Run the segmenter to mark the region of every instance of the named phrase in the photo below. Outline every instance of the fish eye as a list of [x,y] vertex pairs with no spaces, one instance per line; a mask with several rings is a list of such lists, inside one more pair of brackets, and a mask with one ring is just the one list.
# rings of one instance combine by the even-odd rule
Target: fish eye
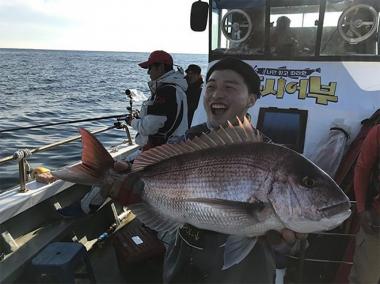
[[313,187],[316,183],[317,182],[313,179],[307,176],[305,176],[302,180],[304,186],[305,186],[309,188]]

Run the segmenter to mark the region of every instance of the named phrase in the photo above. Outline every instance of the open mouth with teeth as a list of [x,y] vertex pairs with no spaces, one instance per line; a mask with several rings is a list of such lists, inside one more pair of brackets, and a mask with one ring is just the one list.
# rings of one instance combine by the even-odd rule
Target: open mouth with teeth
[[210,105],[211,110],[212,114],[216,115],[220,115],[225,113],[227,110],[227,106],[225,104],[219,103],[214,103]]

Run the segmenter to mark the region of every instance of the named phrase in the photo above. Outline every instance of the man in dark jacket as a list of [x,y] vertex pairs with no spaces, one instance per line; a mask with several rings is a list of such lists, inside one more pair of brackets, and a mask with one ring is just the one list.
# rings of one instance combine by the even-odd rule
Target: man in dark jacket
[[199,101],[202,90],[203,80],[201,74],[201,69],[198,65],[192,64],[191,63],[185,71],[186,73],[185,79],[186,78],[188,85],[188,89],[186,93],[187,94],[188,112],[188,122],[190,128],[192,121],[194,113],[198,106]]

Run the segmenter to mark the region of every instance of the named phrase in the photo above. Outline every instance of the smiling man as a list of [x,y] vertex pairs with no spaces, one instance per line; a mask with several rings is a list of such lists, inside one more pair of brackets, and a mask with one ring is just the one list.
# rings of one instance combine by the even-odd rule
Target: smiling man
[[[159,238],[165,243],[166,249],[163,270],[163,283],[273,283],[275,275],[275,261],[272,253],[283,255],[296,248],[297,238],[305,238],[304,234],[298,234],[284,228],[280,233],[273,231],[268,232],[257,240],[248,238],[246,242],[240,239],[234,242],[234,246],[226,245],[229,235],[212,231],[196,228],[188,223],[175,231],[159,232]],[[252,67],[239,59],[231,58],[225,58],[213,65],[209,70],[206,77],[206,88],[204,100],[204,105],[207,115],[207,122],[190,128],[186,133],[186,138],[190,139],[208,132],[230,121],[237,122],[236,117],[243,121],[249,108],[254,105],[260,94],[260,79]],[[106,195],[110,195],[121,204],[128,205],[128,191],[119,187],[108,187]],[[114,170],[121,171],[128,168],[127,164],[123,165],[119,163],[114,163]],[[230,266],[223,266],[227,263],[235,263]],[[265,142],[269,142],[269,138],[263,137]]]
[[[275,263],[267,242],[257,242],[251,252],[239,263],[223,271],[224,253],[224,245],[229,235],[199,229],[186,223],[179,231],[176,238],[172,236],[164,241],[168,244],[164,264],[164,283],[273,283],[275,271]],[[219,61],[210,68],[206,76],[206,88],[204,100],[204,106],[207,116],[207,122],[190,128],[187,133],[187,138],[191,139],[227,123],[227,121],[236,121],[237,116],[242,120],[247,114],[248,109],[253,106],[260,95],[260,79],[252,67],[239,59],[231,58],[226,58]],[[292,235],[291,242],[296,241]],[[290,234],[288,230],[283,236]]]
[[237,116],[242,120],[250,107],[254,105],[260,94],[260,79],[251,66],[239,60],[228,58],[217,63],[211,67],[206,77],[206,90],[204,102],[204,106],[207,114],[207,123],[210,128],[214,128],[224,124],[225,124],[227,120],[233,121]]

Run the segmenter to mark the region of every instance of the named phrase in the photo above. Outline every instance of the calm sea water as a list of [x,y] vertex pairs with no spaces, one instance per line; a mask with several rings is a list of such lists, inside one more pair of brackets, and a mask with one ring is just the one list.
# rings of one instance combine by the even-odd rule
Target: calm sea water
[[[17,127],[22,127],[42,124],[122,114],[127,113],[126,108],[129,104],[124,92],[127,88],[135,91],[137,95],[134,102],[134,107],[138,108],[145,97],[149,95],[147,83],[149,76],[136,64],[147,59],[149,53],[111,52],[63,51],[37,50],[0,49],[0,130]],[[12,155],[18,149],[31,149],[49,144],[78,134],[78,127],[84,127],[93,130],[101,127],[114,125],[115,119],[110,119],[90,122],[55,126],[34,129],[0,133],[0,159]],[[80,160],[81,146],[80,142],[73,142],[44,152],[33,154],[29,161],[32,167],[43,166],[54,169]],[[0,191],[12,187],[18,183],[18,166],[14,160],[0,165]],[[207,55],[181,54],[173,54],[174,62],[185,69],[190,63],[195,63],[201,66],[203,75],[207,69]],[[126,138],[124,131],[114,129],[96,136],[107,146],[118,144]]]

